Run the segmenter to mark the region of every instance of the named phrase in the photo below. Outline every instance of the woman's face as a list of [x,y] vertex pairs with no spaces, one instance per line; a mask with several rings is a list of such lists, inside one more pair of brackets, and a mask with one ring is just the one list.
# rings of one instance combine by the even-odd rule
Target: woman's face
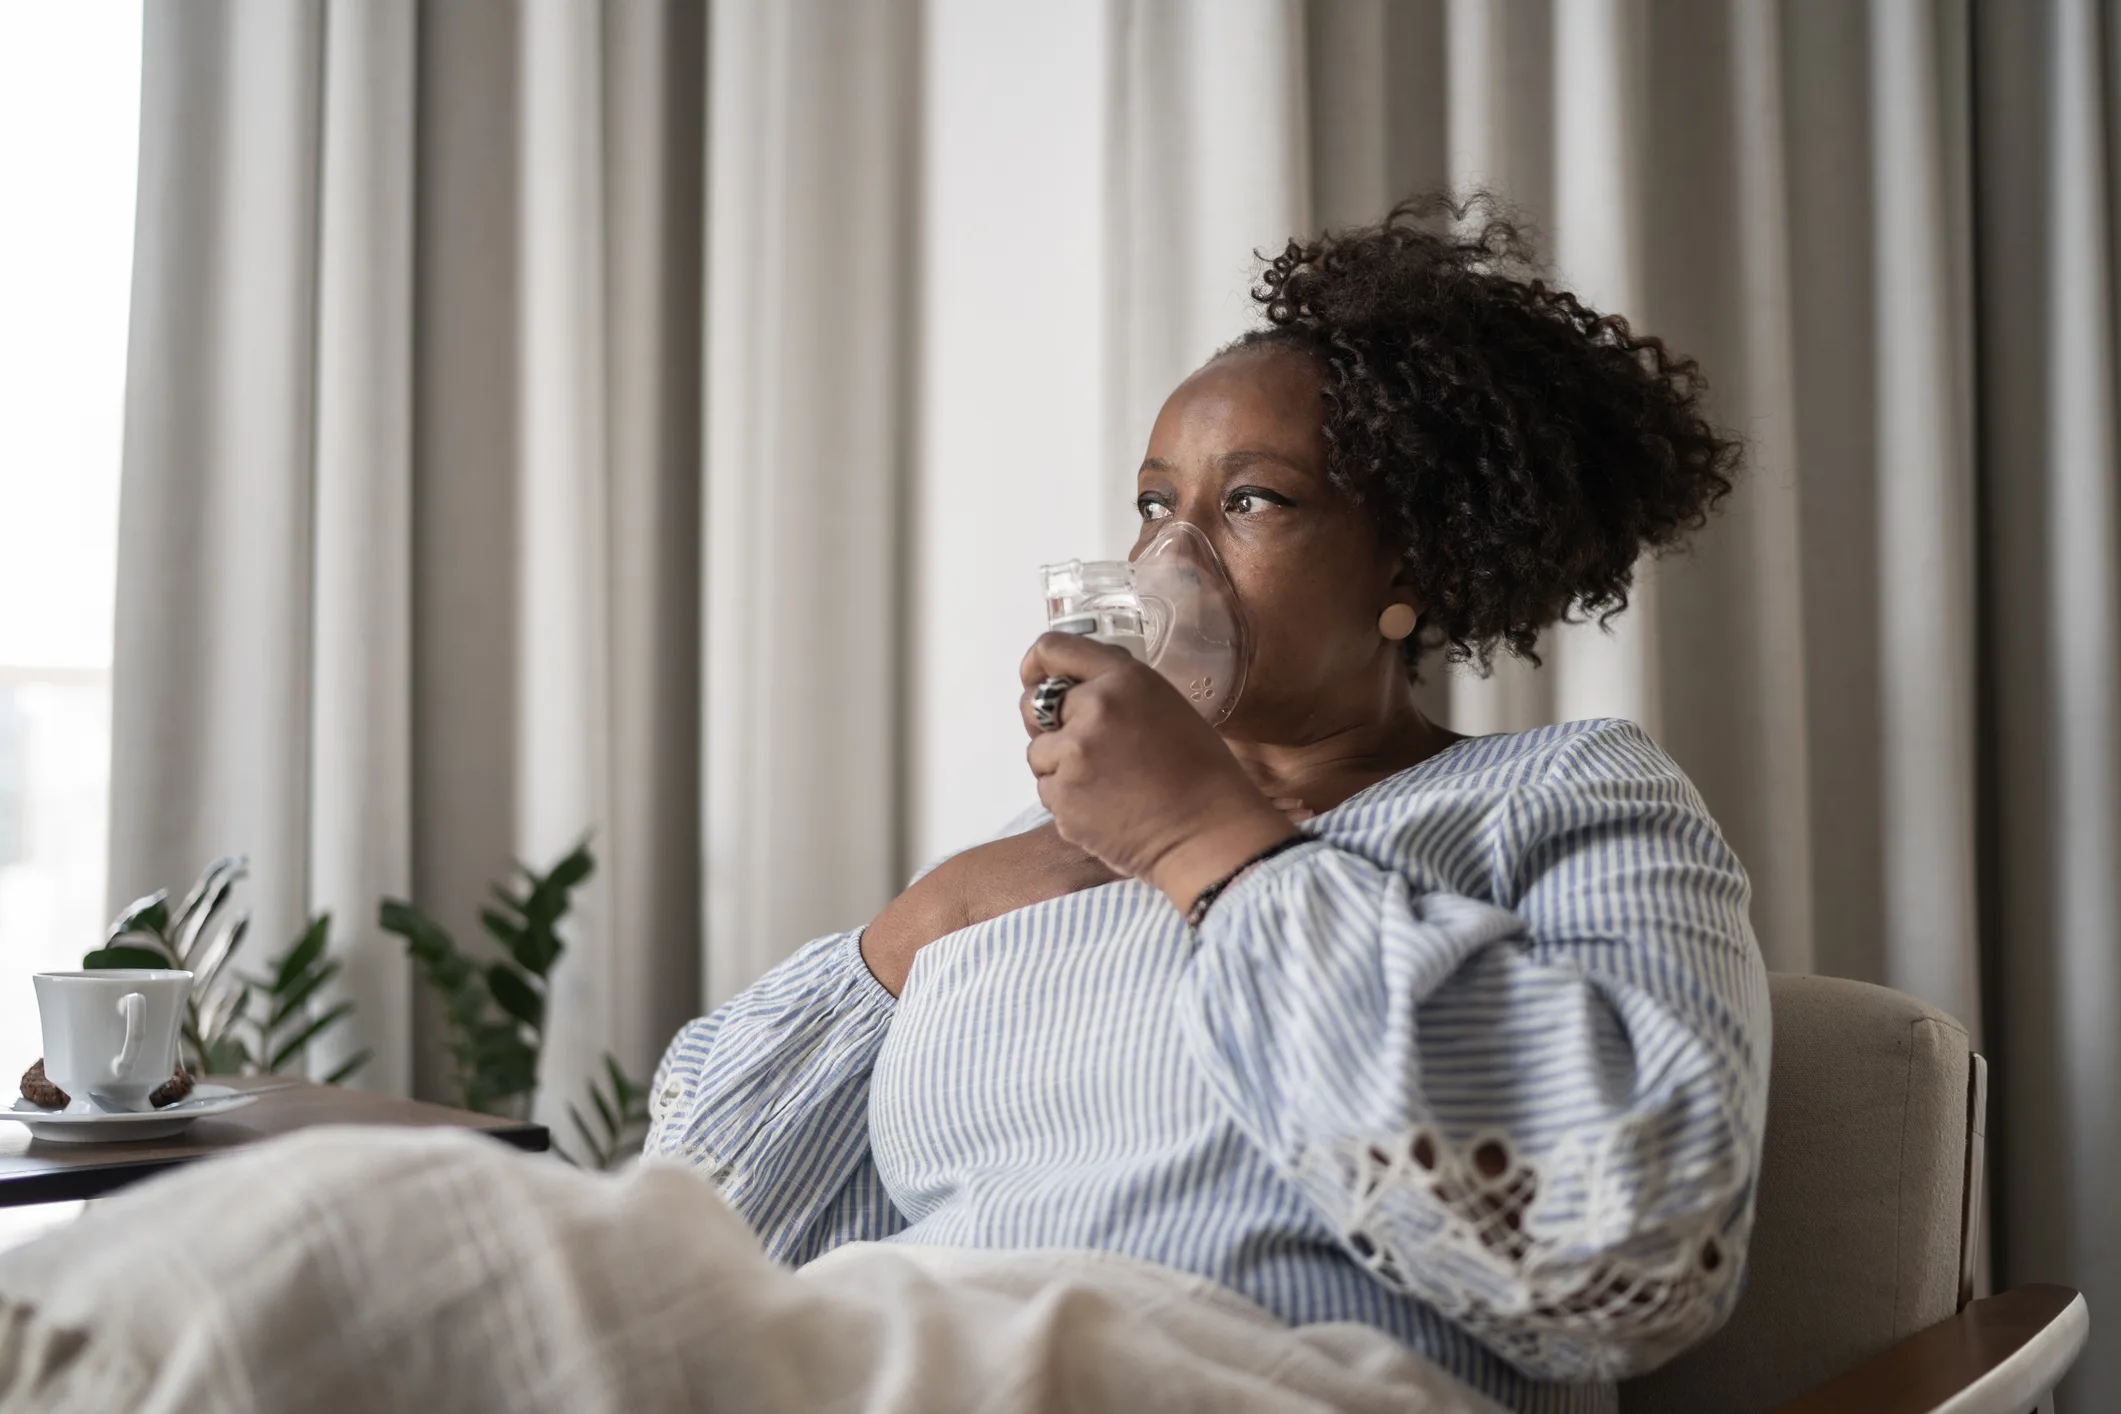
[[1382,710],[1407,689],[1400,646],[1379,634],[1378,615],[1394,601],[1422,607],[1400,578],[1400,562],[1356,504],[1327,480],[1321,381],[1313,360],[1293,350],[1257,346],[1222,355],[1192,375],[1171,394],[1157,418],[1137,480],[1137,504],[1144,522],[1137,552],[1169,516],[1184,519],[1206,533],[1221,558],[1245,614],[1253,651],[1245,692],[1236,713],[1220,730],[1234,738],[1278,743],[1306,741]]

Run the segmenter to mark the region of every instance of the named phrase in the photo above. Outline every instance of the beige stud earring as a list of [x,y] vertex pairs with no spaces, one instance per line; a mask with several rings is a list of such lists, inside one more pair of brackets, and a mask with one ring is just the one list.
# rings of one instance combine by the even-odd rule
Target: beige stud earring
[[1413,607],[1404,603],[1393,603],[1380,614],[1378,621],[1378,630],[1385,639],[1395,641],[1404,640],[1414,632],[1418,617]]

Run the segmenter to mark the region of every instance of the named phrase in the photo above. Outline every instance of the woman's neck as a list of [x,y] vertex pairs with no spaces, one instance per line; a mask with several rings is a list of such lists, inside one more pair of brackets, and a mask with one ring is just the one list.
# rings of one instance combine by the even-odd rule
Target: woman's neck
[[1463,737],[1429,720],[1414,704],[1409,691],[1382,712],[1360,714],[1342,724],[1314,726],[1294,740],[1248,740],[1225,737],[1226,743],[1262,792],[1275,801],[1299,801],[1313,813],[1328,810],[1376,782],[1416,765]]

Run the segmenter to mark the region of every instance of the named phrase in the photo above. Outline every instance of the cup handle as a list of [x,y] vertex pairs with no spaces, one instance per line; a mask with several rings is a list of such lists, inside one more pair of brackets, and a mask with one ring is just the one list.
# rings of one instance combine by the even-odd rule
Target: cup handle
[[125,1023],[125,1034],[120,1054],[109,1066],[109,1079],[114,1082],[121,1082],[127,1079],[139,1056],[144,1025],[145,997],[140,993],[134,992],[123,995],[117,1004]]

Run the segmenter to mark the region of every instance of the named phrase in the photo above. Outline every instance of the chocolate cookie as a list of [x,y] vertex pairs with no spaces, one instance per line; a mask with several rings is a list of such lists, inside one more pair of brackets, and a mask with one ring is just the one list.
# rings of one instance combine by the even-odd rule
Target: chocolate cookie
[[40,1057],[23,1075],[20,1084],[20,1091],[23,1097],[41,1108],[50,1109],[62,1109],[70,1103],[70,1096],[46,1078],[43,1058]]
[[192,1092],[195,1082],[180,1061],[177,1070],[170,1080],[153,1092],[149,1097],[151,1105],[159,1109],[183,1099]]

